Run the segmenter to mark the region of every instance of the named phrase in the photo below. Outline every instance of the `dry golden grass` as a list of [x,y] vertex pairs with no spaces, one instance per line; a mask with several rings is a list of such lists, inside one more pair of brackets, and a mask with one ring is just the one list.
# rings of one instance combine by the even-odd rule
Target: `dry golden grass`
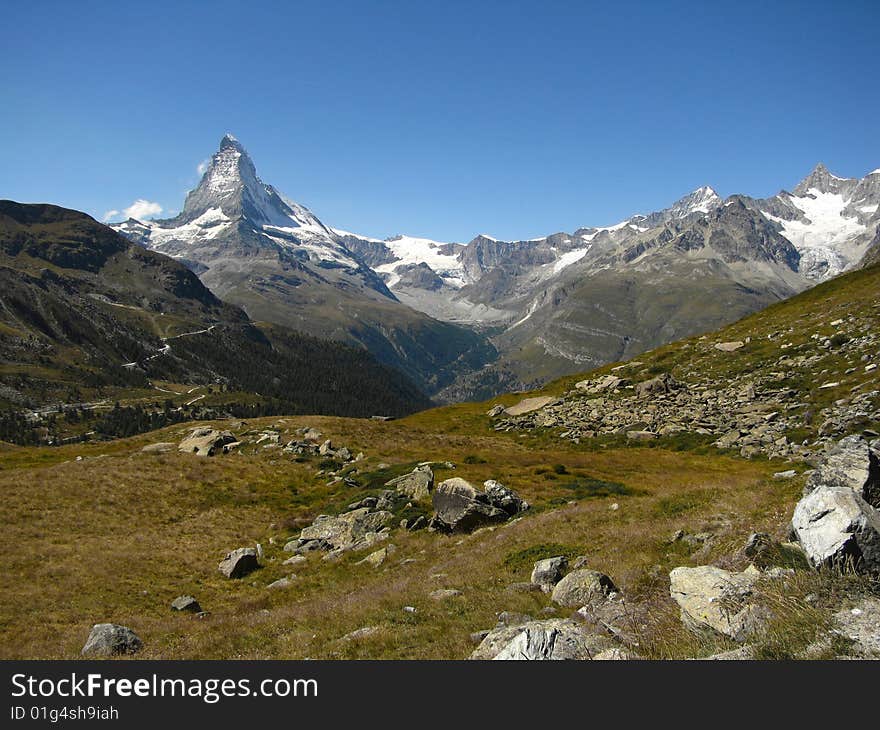
[[[7,561],[0,579],[0,658],[68,658],[77,656],[92,623],[110,621],[132,626],[146,643],[146,658],[465,658],[473,648],[469,633],[494,626],[496,613],[505,609],[536,614],[550,604],[545,595],[507,593],[507,584],[527,580],[531,564],[504,559],[545,543],[558,543],[588,557],[590,565],[611,575],[626,593],[653,602],[656,632],[646,639],[646,651],[660,657],[712,650],[698,645],[677,626],[668,593],[668,571],[677,565],[702,563],[735,554],[752,530],[777,532],[790,515],[801,484],[770,478],[781,465],[658,449],[588,449],[539,437],[494,434],[471,406],[460,407],[469,433],[430,428],[436,412],[397,422],[308,417],[263,419],[248,424],[249,430],[277,425],[290,437],[297,426],[315,426],[339,444],[367,454],[366,471],[381,462],[454,461],[457,474],[475,483],[496,477],[534,504],[534,509],[512,524],[462,537],[394,530],[395,554],[379,569],[356,564],[365,551],[329,563],[316,554],[294,567],[282,566],[284,541],[298,532],[284,527],[350,501],[358,491],[316,480],[317,460],[302,464],[278,450],[249,446],[241,453],[207,459],[183,454],[147,455],[139,451],[146,443],[177,440],[191,425],[116,442],[49,449],[6,449],[0,452],[2,547]],[[225,551],[257,542],[267,551],[263,569],[237,582],[224,579],[216,568]],[[629,493],[587,498],[563,486],[571,480],[587,478],[613,482]],[[716,540],[696,553],[668,538],[675,530],[714,531]],[[190,592],[211,615],[203,619],[171,613],[170,600]],[[464,595],[439,603],[428,598],[429,591],[446,587],[460,589]],[[292,588],[267,591],[266,584],[293,571],[298,576]],[[342,641],[346,633],[367,626],[379,627],[370,637]],[[456,416],[448,409],[441,414],[444,422]]]

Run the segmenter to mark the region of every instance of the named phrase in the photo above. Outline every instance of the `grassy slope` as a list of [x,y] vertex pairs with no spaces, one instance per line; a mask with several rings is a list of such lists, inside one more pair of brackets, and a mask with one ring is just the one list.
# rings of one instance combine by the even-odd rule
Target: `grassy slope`
[[[464,404],[421,413],[397,422],[308,417],[260,420],[247,425],[254,429],[274,424],[287,434],[304,425],[315,426],[336,442],[367,453],[366,472],[383,462],[403,465],[422,460],[451,460],[459,466],[454,473],[475,482],[497,477],[535,505],[523,520],[465,537],[395,531],[391,540],[399,550],[379,570],[355,563],[364,552],[330,563],[316,555],[290,570],[280,547],[305,520],[353,501],[360,491],[328,486],[314,475],[319,463],[298,463],[277,451],[248,446],[243,453],[208,459],[183,454],[147,455],[139,451],[145,443],[178,439],[187,429],[180,427],[113,443],[46,449],[3,447],[0,453],[1,522],[6,566],[0,577],[0,657],[76,657],[93,622],[113,621],[132,626],[146,642],[145,657],[178,658],[415,658],[462,658],[471,652],[470,632],[491,627],[502,609],[536,614],[549,603],[545,595],[506,593],[508,583],[527,580],[532,561],[548,552],[587,555],[590,566],[609,573],[627,594],[653,603],[652,624],[642,643],[648,656],[690,656],[718,648],[684,633],[668,595],[668,570],[678,565],[714,562],[743,568],[735,554],[750,531],[765,530],[781,538],[803,484],[801,479],[778,481],[771,476],[787,464],[737,459],[711,449],[631,448],[561,442],[547,434],[495,434],[484,414],[488,404]],[[759,333],[794,328],[786,340],[798,343],[842,313],[874,316],[880,270],[875,268],[829,283],[729,327],[707,342],[754,337],[750,346],[728,356],[700,346],[700,339],[674,344],[641,357],[645,370],[670,367],[678,374],[723,374],[724,370],[759,365],[779,357]],[[260,541],[266,549],[265,568],[240,582],[223,580],[215,566],[226,550]],[[168,603],[183,593],[192,593],[212,615],[205,619],[170,614]],[[715,531],[718,539],[700,550],[668,539],[678,528],[688,532]],[[439,587],[458,588],[464,595],[441,604],[430,600],[427,593]],[[267,592],[266,584],[292,571],[299,576],[292,589]],[[591,479],[617,484],[607,496],[592,496],[583,485]],[[380,627],[372,636],[350,642],[340,637],[363,626]],[[577,379],[567,378],[549,385],[545,392],[561,393]],[[814,389],[818,382],[801,386],[818,400],[834,396]],[[523,396],[511,395],[497,400],[511,405]]]

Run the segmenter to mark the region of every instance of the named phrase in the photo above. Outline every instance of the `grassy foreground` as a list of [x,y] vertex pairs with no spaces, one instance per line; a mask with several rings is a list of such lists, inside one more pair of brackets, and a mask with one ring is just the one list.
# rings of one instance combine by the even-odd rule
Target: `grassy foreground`
[[[139,451],[147,443],[176,440],[189,429],[180,427],[106,444],[51,449],[5,448],[2,457],[2,547],[7,563],[0,577],[0,658],[75,658],[93,622],[113,621],[133,627],[145,641],[144,658],[465,658],[473,648],[469,633],[494,626],[497,612],[505,610],[537,614],[550,603],[545,595],[506,592],[511,582],[527,581],[534,559],[561,552],[587,556],[590,566],[610,574],[627,594],[654,601],[659,634],[645,639],[661,656],[707,650],[677,627],[666,576],[672,567],[731,555],[754,529],[775,532],[788,520],[801,484],[771,479],[779,464],[656,449],[581,450],[565,443],[549,448],[543,439],[492,434],[486,418],[482,433],[462,436],[417,425],[419,418],[389,423],[329,418],[292,418],[252,421],[242,430],[278,426],[284,439],[300,426],[314,426],[339,443],[367,453],[361,471],[425,460],[453,461],[456,471],[437,471],[440,479],[455,474],[476,482],[496,477],[530,501],[535,507],[516,523],[464,537],[395,530],[390,541],[398,548],[380,569],[355,564],[368,550],[331,563],[314,554],[297,566],[282,566],[284,541],[319,512],[342,508],[361,492],[346,486],[329,487],[315,475],[319,462],[299,463],[279,450],[250,446],[238,454],[206,458],[176,453],[153,455]],[[266,551],[265,568],[238,582],[224,579],[216,565],[227,550],[260,542]],[[185,592],[196,596],[209,617],[172,614],[168,603]],[[669,538],[678,529],[693,533],[711,532],[716,539],[697,549]],[[293,571],[298,577],[288,590],[266,590],[266,584]],[[427,596],[432,590],[449,587],[464,595],[438,603]],[[378,629],[364,639],[344,640],[345,634],[368,625]]]

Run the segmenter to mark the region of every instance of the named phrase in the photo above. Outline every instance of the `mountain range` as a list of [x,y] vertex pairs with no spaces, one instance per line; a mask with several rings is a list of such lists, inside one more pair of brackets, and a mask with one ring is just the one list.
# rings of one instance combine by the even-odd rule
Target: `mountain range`
[[[76,407],[93,405],[95,399],[137,395],[156,402],[178,394],[156,382],[186,383],[190,386],[216,387],[227,393],[223,403],[274,403],[273,411],[402,415],[431,405],[412,381],[374,360],[366,351],[252,322],[241,308],[218,299],[184,264],[139,246],[83,213],[45,204],[30,205],[0,200],[0,405],[20,409],[60,403]],[[206,396],[195,394],[193,403]]]
[[500,391],[536,386],[557,376],[633,356],[664,343],[718,327],[859,265],[863,258],[877,256],[880,195],[880,169],[860,179],[838,178],[820,164],[793,189],[762,200],[739,194],[723,199],[710,187],[702,187],[663,210],[632,217],[611,226],[588,226],[535,239],[504,241],[480,234],[467,243],[443,242],[403,235],[381,240],[334,228],[259,179],[253,161],[235,138],[227,134],[180,214],[168,220],[122,222],[115,228],[134,241],[186,263],[219,298],[241,306],[251,318],[279,324],[320,337],[360,345],[413,379],[424,391],[442,401],[488,397]]

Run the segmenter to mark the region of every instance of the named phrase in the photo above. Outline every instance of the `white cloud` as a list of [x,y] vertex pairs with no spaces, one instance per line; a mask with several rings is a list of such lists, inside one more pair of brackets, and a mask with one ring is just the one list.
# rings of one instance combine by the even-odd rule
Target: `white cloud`
[[199,175],[204,175],[208,168],[209,162],[210,164],[210,159],[206,159],[199,163],[197,167],[197,171]]
[[143,219],[161,214],[163,210],[162,206],[158,203],[149,201],[144,199],[138,199],[122,211],[126,218]]
[[146,200],[147,199],[137,199],[129,206],[120,211],[115,209],[107,211],[101,220],[106,223],[119,218],[134,218],[140,220],[145,220],[151,217],[157,216],[163,212],[163,208],[159,203]]

